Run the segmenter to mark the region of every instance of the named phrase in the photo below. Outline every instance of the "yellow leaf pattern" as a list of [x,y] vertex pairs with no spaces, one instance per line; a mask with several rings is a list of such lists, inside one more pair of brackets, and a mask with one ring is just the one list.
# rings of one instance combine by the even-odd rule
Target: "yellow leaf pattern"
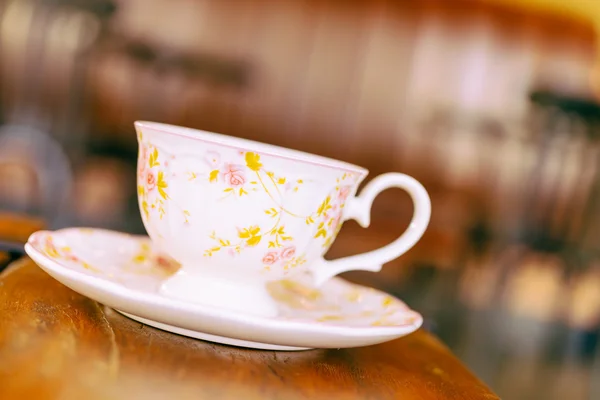
[[158,175],[158,180],[157,185],[158,191],[161,197],[165,200],[169,197],[168,196],[165,190],[168,186],[164,179],[164,175],[163,171],[160,171]]
[[[293,236],[286,233],[282,220],[283,216],[303,219],[306,225],[316,224],[312,237],[323,240],[322,247],[329,247],[341,226],[341,215],[344,204],[349,192],[349,186],[342,186],[342,182],[352,176],[346,173],[337,179],[337,185],[334,192],[327,195],[320,203],[316,211],[308,215],[299,215],[285,208],[277,199],[281,198],[280,185],[286,185],[285,190],[298,191],[300,185],[304,183],[304,179],[296,179],[291,186],[285,184],[289,181],[284,177],[276,176],[274,172],[264,170],[259,154],[248,152],[244,156],[248,169],[255,172],[257,180],[249,181],[250,185],[256,185],[252,190],[257,191],[256,186],[262,189],[273,202],[273,206],[265,209],[264,213],[269,216],[275,221],[273,226],[267,229],[263,229],[262,234],[252,233],[249,228],[238,230],[238,236],[241,242],[237,244],[237,254],[245,247],[254,247],[260,245],[263,236],[268,235],[270,239],[264,243],[267,252],[265,256],[265,271],[272,270],[273,263],[277,263],[287,270],[294,265],[299,265],[301,261],[285,262],[272,250],[277,249],[295,249]],[[242,186],[236,193],[240,196],[248,193]],[[210,249],[204,253],[210,257],[215,251]],[[228,193],[233,191],[232,186],[223,190]],[[270,182],[272,185],[267,186],[266,182]],[[301,260],[297,257],[292,258],[296,260]]]
[[209,179],[210,182],[216,182],[218,178],[219,170],[214,170],[210,172]]
[[[349,186],[353,186],[358,175],[346,173],[337,178],[337,186],[330,192],[325,194],[314,211],[307,214],[288,209],[284,204],[286,193],[297,193],[308,180],[282,176],[275,171],[267,170],[261,155],[255,152],[238,152],[240,159],[221,160],[220,153],[210,150],[205,159],[209,166],[206,171],[184,171],[180,173],[186,181],[195,181],[200,177],[217,186],[223,194],[219,201],[230,201],[255,196],[258,191],[266,194],[269,203],[264,209],[264,215],[270,217],[269,226],[255,225],[238,228],[236,236],[222,237],[213,231],[209,236],[213,244],[204,250],[204,255],[208,257],[225,252],[232,256],[240,253],[247,248],[259,248],[265,250],[263,262],[267,272],[276,267],[287,271],[306,262],[305,254],[296,254],[296,246],[292,228],[288,234],[285,224],[290,226],[290,219],[299,219],[311,230],[313,238],[319,239],[323,247],[328,247],[341,227],[341,217]],[[186,204],[182,208],[169,194],[169,180],[173,175],[169,175],[169,159],[155,146],[141,142],[138,184],[138,191],[143,217],[147,222],[152,218],[162,219],[169,210],[180,210],[182,222],[189,223],[192,216]]]
[[330,206],[331,196],[327,196],[323,202],[322,202],[317,211],[317,215],[319,216],[323,216],[328,210],[332,208],[331,204]]
[[[156,213],[161,220],[166,214],[165,202],[169,200],[175,209],[179,208],[184,222],[188,224],[191,213],[178,206],[170,197],[168,193],[168,186],[167,177],[164,169],[168,163],[166,162],[161,162],[161,156],[158,148],[144,143],[140,143],[140,159],[138,163],[138,191],[143,218],[148,222],[151,218],[152,214]],[[192,172],[187,174],[189,180],[193,180],[197,177],[196,173]]]
[[250,169],[253,171],[257,172],[262,168],[262,164],[260,162],[260,157],[261,156],[256,153],[251,152],[247,152],[245,156],[245,160],[248,167]]
[[150,168],[153,168],[160,165],[160,164],[158,161],[158,150],[156,147],[153,152],[150,156],[149,160],[149,164]]
[[327,232],[325,228],[324,229],[324,224],[325,223],[321,222],[318,227],[317,232],[314,237],[314,238],[318,238],[321,237],[326,238],[327,236]]
[[249,238],[246,242],[246,244],[249,246],[256,246],[261,240],[261,236],[259,235]]
[[142,203],[142,207],[146,218],[149,218],[148,202],[145,199]]

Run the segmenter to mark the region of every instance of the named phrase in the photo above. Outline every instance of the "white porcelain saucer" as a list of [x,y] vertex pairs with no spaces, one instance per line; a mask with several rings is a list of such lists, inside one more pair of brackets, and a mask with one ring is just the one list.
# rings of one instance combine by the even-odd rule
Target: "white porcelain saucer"
[[269,283],[269,292],[279,305],[278,317],[265,318],[171,299],[157,293],[161,283],[179,268],[176,262],[156,251],[147,237],[130,235],[99,229],[69,228],[52,232],[42,231],[33,234],[26,245],[27,254],[50,275],[73,290],[104,304],[137,321],[171,332],[200,339],[238,346],[276,350],[300,350],[310,348],[339,348],[363,346],[380,343],[406,335],[418,329],[422,323],[422,317],[399,300],[383,292],[350,283],[340,278],[334,278],[317,289],[311,287],[309,276]]

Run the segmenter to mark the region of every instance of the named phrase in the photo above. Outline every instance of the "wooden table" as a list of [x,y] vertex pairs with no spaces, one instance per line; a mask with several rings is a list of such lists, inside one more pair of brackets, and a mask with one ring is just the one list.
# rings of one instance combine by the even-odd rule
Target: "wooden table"
[[[352,349],[293,352],[260,351],[226,346],[192,339],[161,331],[128,319],[108,308],[74,292],[53,279],[26,257],[13,263],[0,274],[0,399],[145,399],[339,399],[464,399],[499,399],[463,366],[440,342],[427,332],[420,330],[406,337],[380,345]],[[18,238],[9,232],[9,239],[23,239],[21,227]]]

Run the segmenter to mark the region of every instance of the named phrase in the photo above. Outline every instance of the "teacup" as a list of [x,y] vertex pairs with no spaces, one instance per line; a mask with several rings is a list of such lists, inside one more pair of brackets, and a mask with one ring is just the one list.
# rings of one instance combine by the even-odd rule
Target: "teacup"
[[[357,187],[369,173],[366,169],[340,161],[285,148],[208,132],[158,123],[137,121],[135,125],[139,144],[138,173],[138,199],[144,225],[151,239],[165,252],[181,264],[180,270],[162,285],[159,292],[172,298],[264,316],[274,316],[278,312],[266,288],[268,282],[308,272],[313,275],[315,286],[342,272],[352,270],[379,271],[383,265],[406,252],[422,237],[430,218],[430,200],[424,187],[411,177],[398,173],[386,173],[375,178],[356,196]],[[393,187],[402,188],[410,194],[414,203],[414,214],[408,229],[396,240],[380,249],[327,262],[323,257],[331,245],[345,220],[354,219],[364,228],[370,224],[370,209],[374,199],[381,191]]]

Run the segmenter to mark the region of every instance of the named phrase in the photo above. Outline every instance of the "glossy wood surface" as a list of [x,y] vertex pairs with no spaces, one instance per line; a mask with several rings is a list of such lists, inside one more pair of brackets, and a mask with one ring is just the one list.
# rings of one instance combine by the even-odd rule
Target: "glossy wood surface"
[[399,340],[376,346],[345,350],[316,350],[296,353],[259,351],[231,347],[190,339],[154,329],[128,319],[107,308],[72,291],[51,278],[29,260],[25,259],[10,266],[0,278],[0,315],[3,321],[0,327],[0,398],[57,398],[64,395],[70,398],[102,399],[107,398],[157,398],[167,394],[177,398],[244,398],[249,399],[272,398],[297,399],[340,398],[465,399],[492,399],[497,398],[472,375],[433,336],[421,331]]
[[236,348],[192,339],[161,331],[130,320],[110,309],[74,292],[53,279],[26,257],[10,265],[0,276],[0,399],[164,399],[317,399],[324,398],[347,399],[456,399],[466,400],[498,398],[475,377],[433,336],[422,330],[401,339],[375,346],[338,350],[315,350],[300,352],[274,352]]

